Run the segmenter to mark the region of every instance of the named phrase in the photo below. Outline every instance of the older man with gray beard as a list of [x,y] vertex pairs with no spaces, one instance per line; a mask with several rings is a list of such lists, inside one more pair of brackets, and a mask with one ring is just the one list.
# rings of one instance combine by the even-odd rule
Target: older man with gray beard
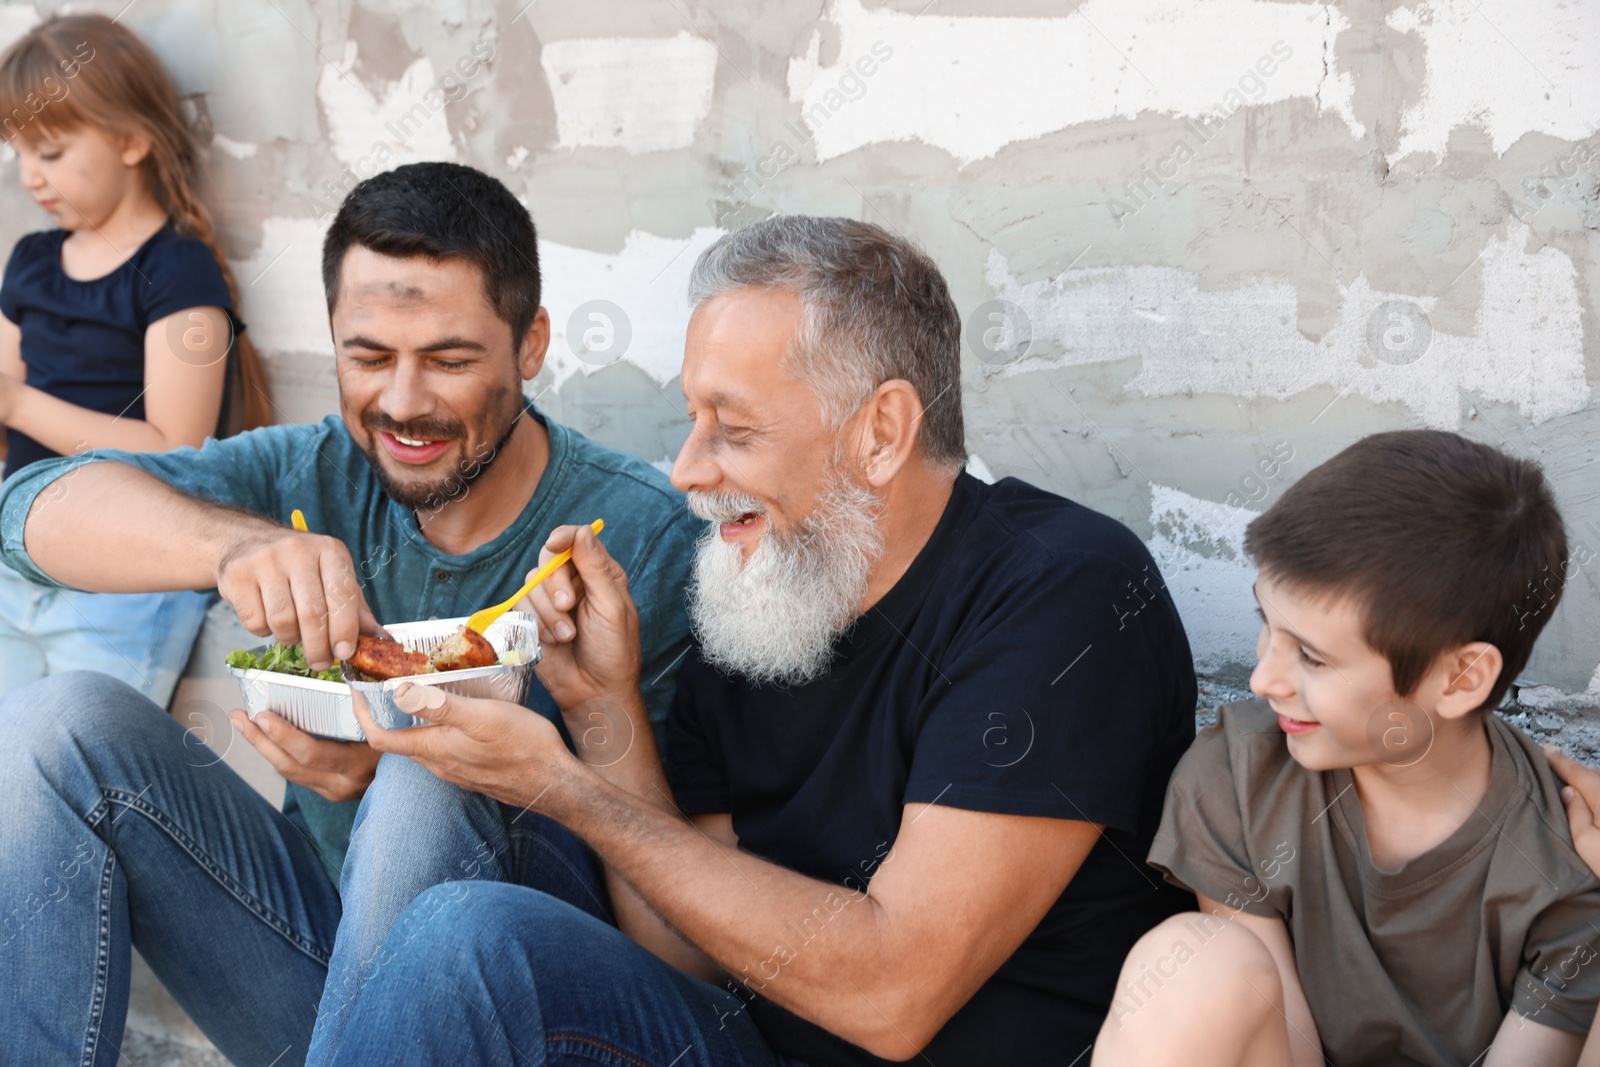
[[1068,1065],[1081,1059],[1109,1006],[1120,960],[1140,935],[1186,902],[1143,867],[1170,773],[1192,738],[1195,683],[1186,635],[1151,558],[1132,532],[1102,514],[1010,478],[990,486],[965,473],[957,312],[935,264],[906,241],[859,221],[782,216],[720,239],[696,264],[682,381],[692,428],[671,475],[709,525],[697,552],[690,610],[698,643],[681,670],[662,763],[640,697],[638,619],[621,569],[587,529],[557,530],[544,552],[573,548],[573,565],[534,596],[549,648],[540,672],[578,747],[569,752],[550,722],[512,706],[403,687],[396,699],[436,727],[388,734],[362,716],[374,747],[408,755],[445,779],[554,818],[599,856],[614,926],[549,893],[506,885],[453,883],[422,894],[402,918],[354,1009],[337,1063],[605,1061],[630,1064],[868,1064],[918,1055],[935,1064]]

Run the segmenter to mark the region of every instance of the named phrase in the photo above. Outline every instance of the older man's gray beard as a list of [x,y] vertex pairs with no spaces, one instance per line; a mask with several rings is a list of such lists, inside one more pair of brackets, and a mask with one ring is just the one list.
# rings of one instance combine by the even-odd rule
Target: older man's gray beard
[[831,664],[837,639],[855,619],[866,592],[871,569],[884,553],[884,540],[878,522],[883,507],[876,496],[834,472],[810,515],[796,532],[781,534],[768,523],[747,562],[739,544],[723,541],[715,524],[736,521],[746,513],[766,514],[757,500],[742,494],[690,492],[690,510],[712,523],[698,545],[689,595],[690,617],[700,643],[702,659],[723,671],[737,673],[758,684],[801,685],[819,678]]

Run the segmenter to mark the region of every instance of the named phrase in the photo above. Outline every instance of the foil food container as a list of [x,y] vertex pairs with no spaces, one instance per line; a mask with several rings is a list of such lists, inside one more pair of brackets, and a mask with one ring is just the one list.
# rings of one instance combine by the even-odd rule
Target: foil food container
[[[354,714],[349,684],[303,677],[257,669],[242,669],[229,666],[228,670],[238,682],[247,713],[253,721],[263,712],[271,711],[308,733],[343,740],[364,740],[364,734]],[[265,650],[265,645],[250,651],[259,652]]]
[[[362,693],[375,723],[386,729],[401,729],[424,723],[399,708],[393,700],[394,690],[405,682],[433,686],[458,695],[501,700],[521,704],[525,699],[542,652],[538,637],[536,616],[510,610],[490,625],[484,635],[501,657],[513,651],[521,654],[523,662],[514,666],[504,665],[422,674],[382,681],[367,681],[346,664],[342,668],[351,689]],[[468,617],[434,620],[385,626],[391,636],[409,650],[429,654],[464,625]]]
[[[237,679],[248,713],[253,720],[263,711],[272,711],[306,732],[341,740],[366,740],[353,709],[351,690],[362,692],[373,720],[384,729],[403,729],[425,723],[400,709],[393,700],[394,690],[404,682],[434,686],[459,695],[506,700],[520,705],[525,699],[541,654],[535,616],[511,610],[495,621],[484,635],[501,657],[514,650],[522,656],[522,663],[429,673],[381,681],[369,681],[345,663],[340,665],[347,681],[334,682],[254,669],[227,668]],[[467,622],[467,617],[387,625],[388,634],[408,649],[429,654]]]

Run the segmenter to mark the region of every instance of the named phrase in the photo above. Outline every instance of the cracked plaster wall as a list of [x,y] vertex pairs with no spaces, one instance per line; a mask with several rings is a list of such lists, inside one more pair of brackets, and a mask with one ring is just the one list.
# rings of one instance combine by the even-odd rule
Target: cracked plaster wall
[[[1296,477],[1367,431],[1443,426],[1541,461],[1555,482],[1575,547],[1600,556],[1596,295],[1600,271],[1600,0],[1344,0],[1332,4],[1262,0],[829,0],[752,4],[698,0],[140,1],[122,15],[169,63],[205,132],[212,199],[244,291],[244,316],[268,360],[283,418],[312,419],[335,409],[332,363],[317,269],[320,233],[344,188],[380,169],[419,159],[453,159],[491,171],[526,200],[539,226],[555,344],[533,392],[555,417],[656,462],[670,459],[686,434],[675,380],[685,319],[683,284],[695,254],[725,229],[779,211],[840,214],[876,221],[917,239],[943,265],[968,324],[962,371],[974,471],[1019,476],[1118,516],[1151,544],[1184,613],[1202,670],[1238,683],[1253,655],[1249,569],[1238,554],[1242,526]],[[1580,566],[1524,680],[1600,701],[1600,584]],[[2,241],[46,224],[16,185],[14,156],[4,154]],[[43,2],[0,6],[0,44],[58,8]]]

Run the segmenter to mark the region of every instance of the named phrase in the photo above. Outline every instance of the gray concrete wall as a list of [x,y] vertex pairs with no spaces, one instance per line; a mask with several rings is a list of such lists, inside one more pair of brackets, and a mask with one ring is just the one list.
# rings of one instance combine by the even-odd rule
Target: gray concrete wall
[[[1346,0],[1330,4],[1260,0],[819,0],[754,4],[689,0],[138,1],[122,16],[165,56],[206,129],[212,196],[244,289],[244,315],[268,358],[283,418],[309,419],[335,409],[331,356],[317,271],[319,233],[345,187],[378,170],[418,159],[455,159],[493,172],[526,199],[539,225],[556,344],[533,392],[554,416],[651,460],[668,461],[687,433],[676,387],[689,263],[722,230],[779,211],[844,214],[879,222],[917,239],[943,264],[968,324],[963,376],[973,468],[988,476],[1017,475],[1116,515],[1152,544],[1184,613],[1202,670],[1238,684],[1253,653],[1249,571],[1238,553],[1242,525],[1298,476],[1363,433],[1393,427],[1447,427],[1543,462],[1556,483],[1574,542],[1573,582],[1525,678],[1546,695],[1600,699],[1600,591],[1591,562],[1599,548],[1596,280],[1600,277],[1600,3],[1595,0]],[[10,155],[0,167],[0,243],[45,223],[16,186]],[[47,2],[0,7],[0,42],[59,6]]]

